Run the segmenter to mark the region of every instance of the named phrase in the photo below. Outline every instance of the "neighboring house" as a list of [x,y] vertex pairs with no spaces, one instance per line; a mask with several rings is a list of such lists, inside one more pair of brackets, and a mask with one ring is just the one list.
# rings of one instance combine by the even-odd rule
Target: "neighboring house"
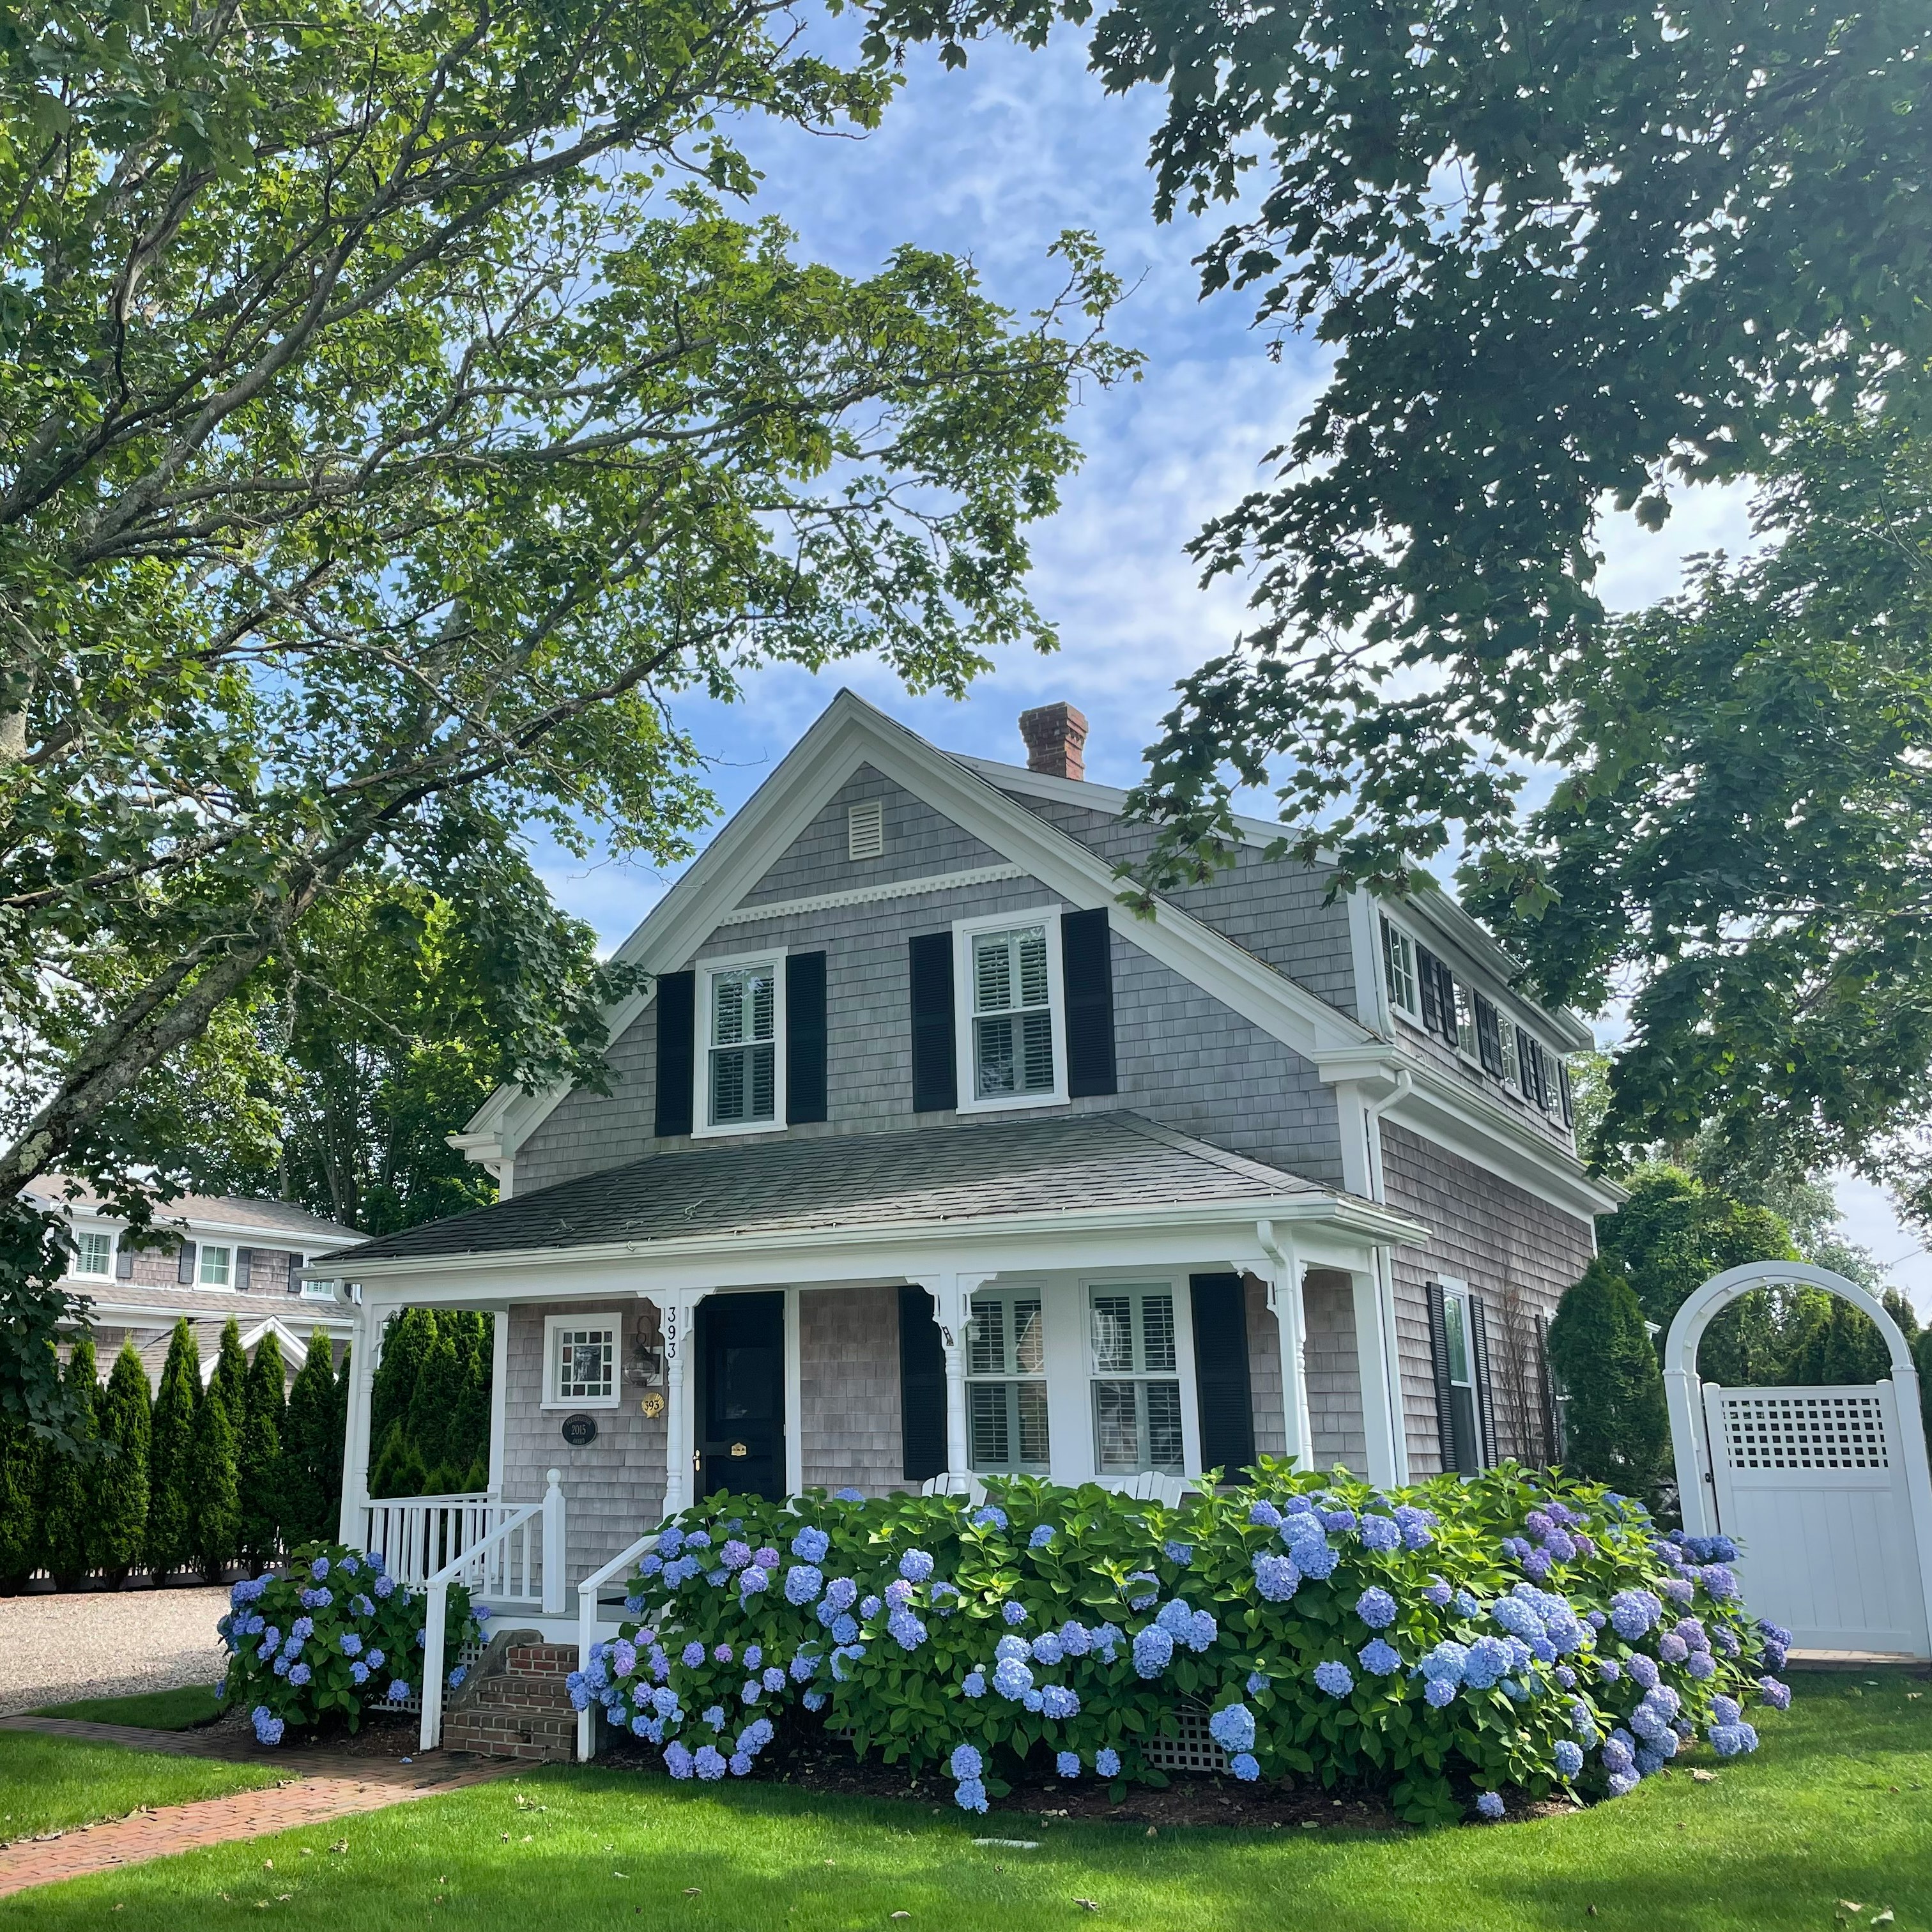
[[[1260,1452],[1347,1465],[1385,1484],[1540,1450],[1550,1430],[1541,1326],[1593,1252],[1593,1216],[1615,1204],[1575,1157],[1564,1056],[1591,1044],[1585,1027],[1511,992],[1512,962],[1448,897],[1382,905],[1313,868],[1264,857],[1276,827],[1247,824],[1232,867],[1140,917],[1118,904],[1117,866],[1147,852],[1150,832],[1123,820],[1124,794],[1081,778],[1084,720],[1064,705],[1026,715],[1027,768],[946,754],[850,694],[842,694],[619,951],[653,978],[612,1016],[611,1092],[500,1090],[455,1141],[499,1179],[493,1207],[374,1240],[340,1259],[359,1292],[359,1338],[410,1304],[471,1307],[496,1313],[490,1501],[533,1502],[560,1469],[572,1582],[698,1494],[850,1485],[874,1494],[946,1473],[1034,1472],[1068,1483],[1239,1467]],[[358,1340],[341,1534],[359,1544],[376,1529],[365,1493],[371,1348]]]
[[314,1272],[333,1255],[362,1240],[360,1233],[284,1202],[244,1198],[185,1196],[154,1207],[153,1229],[142,1243],[128,1239],[125,1220],[108,1210],[86,1184],[52,1174],[38,1178],[27,1194],[39,1206],[67,1211],[75,1248],[63,1288],[88,1298],[100,1372],[104,1381],[124,1341],[133,1340],[153,1386],[158,1386],[175,1322],[185,1316],[195,1333],[204,1382],[212,1374],[223,1326],[233,1316],[250,1358],[262,1336],[272,1329],[277,1336],[290,1381],[305,1361],[311,1335],[320,1328],[338,1354],[353,1325],[336,1277]]

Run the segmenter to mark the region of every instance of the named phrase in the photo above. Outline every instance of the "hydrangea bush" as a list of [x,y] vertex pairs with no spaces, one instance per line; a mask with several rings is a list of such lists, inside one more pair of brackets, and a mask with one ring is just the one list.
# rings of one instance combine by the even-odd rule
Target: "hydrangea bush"
[[[366,1708],[398,1703],[420,1691],[424,1668],[425,1600],[386,1574],[382,1558],[335,1544],[314,1544],[296,1551],[285,1572],[238,1582],[231,1592],[231,1610],[217,1622],[230,1658],[221,1689],[223,1701],[250,1711],[257,1738],[266,1745],[279,1744],[287,1727],[309,1728],[338,1713],[353,1731]],[[456,1585],[450,1589],[444,1655],[436,1665],[452,1689],[464,1680],[463,1666],[449,1666],[449,1654],[479,1640],[490,1611],[471,1604],[467,1591]]]
[[1503,1814],[1502,1791],[1618,1796],[1700,1737],[1725,1756],[1756,1747],[1747,1706],[1789,1702],[1778,1679],[1789,1636],[1749,1619],[1730,1569],[1735,1546],[1660,1534],[1640,1505],[1592,1486],[1547,1482],[1514,1467],[1384,1493],[1339,1470],[1326,1478],[1264,1460],[1250,1486],[1187,1498],[1177,1508],[1019,1478],[994,1486],[990,1502],[814,1491],[790,1505],[721,1494],[668,1524],[629,1587],[628,1620],[569,1682],[573,1701],[659,1748],[674,1778],[749,1775],[782,1721],[813,1720],[850,1734],[857,1752],[948,1768],[962,1807],[980,1811],[1018,1763],[1114,1782],[1164,1781],[1146,1749],[1186,1706],[1203,1711],[1236,1778],[1297,1777],[1382,1788],[1402,1816],[1419,1822]]

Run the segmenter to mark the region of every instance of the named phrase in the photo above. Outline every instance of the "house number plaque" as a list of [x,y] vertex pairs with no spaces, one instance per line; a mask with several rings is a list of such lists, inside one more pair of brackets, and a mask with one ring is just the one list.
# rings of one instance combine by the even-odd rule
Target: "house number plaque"
[[561,1433],[565,1442],[573,1448],[587,1448],[596,1440],[598,1432],[596,1419],[588,1414],[578,1413],[570,1416],[562,1424]]
[[742,1442],[734,1442],[730,1446],[729,1454],[734,1458],[745,1458],[748,1454],[748,1444]]
[[640,1410],[644,1417],[653,1419],[660,1417],[665,1412],[665,1400],[663,1393],[653,1390],[647,1392],[641,1397]]

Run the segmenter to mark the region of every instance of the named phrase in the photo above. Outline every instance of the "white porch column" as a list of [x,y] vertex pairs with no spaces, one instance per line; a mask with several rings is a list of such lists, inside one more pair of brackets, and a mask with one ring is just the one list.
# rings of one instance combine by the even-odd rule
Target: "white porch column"
[[1312,1435],[1307,1396],[1306,1354],[1306,1321],[1302,1294],[1302,1270],[1290,1234],[1266,1220],[1257,1223],[1260,1245],[1269,1262],[1262,1276],[1268,1287],[1268,1300],[1277,1322],[1282,1372],[1284,1430],[1287,1456],[1305,1470],[1314,1467]]
[[350,1339],[350,1376],[345,1427],[344,1454],[338,1540],[354,1550],[362,1546],[370,1460],[370,1394],[382,1319],[387,1311],[358,1304]]
[[664,1510],[670,1516],[688,1508],[693,1500],[692,1457],[695,1432],[691,1408],[695,1378],[688,1372],[693,1346],[692,1335],[696,1297],[674,1294],[659,1303],[666,1372],[667,1466]]
[[970,1456],[966,1394],[966,1342],[972,1293],[994,1276],[994,1270],[954,1269],[908,1279],[926,1290],[934,1300],[935,1320],[940,1330],[946,1374],[947,1474],[964,1474],[970,1468]]
[[1385,1488],[1407,1480],[1399,1421],[1398,1384],[1391,1386],[1392,1352],[1378,1256],[1371,1257],[1374,1267],[1350,1270],[1358,1370],[1369,1480]]
[[490,1426],[487,1493],[492,1502],[501,1499],[505,1466],[508,1373],[508,1364],[510,1307],[504,1304],[492,1311],[493,1345]]

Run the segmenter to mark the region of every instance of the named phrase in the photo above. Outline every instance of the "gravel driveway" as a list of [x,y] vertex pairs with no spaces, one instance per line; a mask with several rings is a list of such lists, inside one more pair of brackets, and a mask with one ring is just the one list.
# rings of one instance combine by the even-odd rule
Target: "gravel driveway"
[[225,1654],[214,1625],[226,1606],[226,1588],[197,1587],[0,1598],[0,1716],[82,1698],[127,1695],[217,1681],[224,1668]]

